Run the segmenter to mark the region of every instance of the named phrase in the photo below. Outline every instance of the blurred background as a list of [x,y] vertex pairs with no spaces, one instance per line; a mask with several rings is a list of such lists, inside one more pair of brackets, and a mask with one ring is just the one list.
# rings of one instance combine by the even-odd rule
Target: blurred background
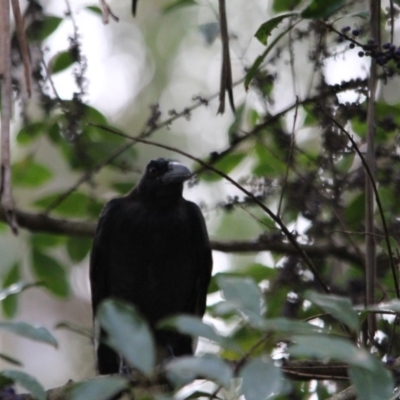
[[[221,64],[221,44],[218,25],[218,1],[176,2],[172,0],[139,0],[135,18],[129,0],[109,0],[108,4],[119,20],[103,24],[97,2],[82,0],[43,0],[29,3],[43,17],[58,17],[47,21],[55,26],[42,42],[36,56],[47,64],[51,79],[43,79],[30,100],[21,96],[15,104],[12,126],[13,146],[14,195],[17,208],[65,218],[95,222],[104,202],[131,190],[149,159],[161,157],[174,158],[195,169],[196,165],[181,155],[138,143],[93,175],[60,205],[54,206],[54,200],[115,151],[124,141],[120,138],[86,125],[73,126],[73,121],[108,123],[133,136],[139,135],[203,99],[214,98],[165,127],[151,132],[151,139],[180,149],[202,159],[226,149],[241,135],[245,134],[270,116],[284,111],[279,128],[285,141],[294,131],[297,150],[317,156],[325,142],[318,125],[307,122],[307,110],[292,107],[295,102],[316,95],[323,84],[332,86],[367,77],[370,59],[359,55],[359,49],[353,48],[331,36],[326,42],[332,53],[323,53],[318,46],[319,32],[316,25],[303,22],[272,49],[266,61],[267,66],[255,85],[246,90],[242,81],[249,68],[266,47],[254,36],[260,25],[285,8],[279,7],[279,1],[257,0],[230,0],[226,2],[229,33],[236,116],[227,105],[224,115],[217,114]],[[21,229],[18,236],[13,236],[3,224],[0,239],[0,275],[4,287],[18,280],[35,281],[48,274],[43,265],[51,266],[54,276],[50,278],[50,290],[34,288],[25,291],[3,307],[4,316],[45,326],[53,332],[59,342],[58,349],[9,334],[1,334],[0,351],[12,355],[23,363],[25,371],[33,375],[47,388],[59,386],[71,379],[78,381],[94,375],[94,355],[91,341],[75,333],[54,328],[58,322],[67,321],[91,328],[92,320],[88,276],[90,239],[48,235]],[[185,197],[202,206],[211,239],[220,241],[255,240],[266,230],[259,211],[238,207],[230,211],[233,202],[245,200],[241,193],[225,181],[205,176],[199,183],[185,186]],[[279,201],[279,180],[270,178],[271,172],[285,175],[285,160],[253,174],[260,162],[260,154],[253,144],[242,143],[236,159],[231,158],[224,170],[263,199],[269,195],[269,206],[276,211]],[[265,251],[245,253],[214,251],[214,273],[237,270],[253,264],[272,269],[282,262],[282,256]],[[287,217],[288,228],[296,232],[301,243],[312,243],[305,234],[311,223],[300,211]],[[363,24],[362,13],[366,8],[367,1],[350,2],[341,26]],[[364,103],[365,94],[350,87],[337,95],[339,104]],[[398,102],[399,81],[396,76],[389,85],[380,87],[380,97],[392,103]],[[77,56],[73,62],[63,60],[59,54],[67,51]],[[268,40],[272,40],[288,26],[283,22]],[[211,305],[219,299],[218,294],[212,294],[209,299]],[[28,10],[28,2],[20,1],[23,11]],[[47,75],[42,65],[38,72]],[[360,18],[348,16],[360,13]],[[82,109],[91,119],[86,120]],[[0,369],[7,364],[0,361]]]

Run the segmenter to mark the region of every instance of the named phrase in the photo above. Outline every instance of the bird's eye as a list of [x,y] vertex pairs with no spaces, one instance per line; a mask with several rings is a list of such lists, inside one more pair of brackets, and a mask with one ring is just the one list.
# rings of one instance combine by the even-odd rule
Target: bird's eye
[[149,175],[152,176],[157,176],[158,174],[158,169],[155,167],[150,167],[148,170]]

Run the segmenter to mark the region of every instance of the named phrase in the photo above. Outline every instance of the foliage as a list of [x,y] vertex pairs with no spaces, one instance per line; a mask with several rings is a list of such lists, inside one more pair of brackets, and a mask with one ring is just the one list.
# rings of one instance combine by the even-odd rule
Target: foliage
[[[400,123],[400,99],[389,103],[380,95],[373,108],[374,152],[369,175],[363,162],[372,112],[368,104],[368,79],[360,68],[358,78],[331,84],[327,65],[334,58],[355,56],[371,59],[381,84],[398,85],[400,50],[392,41],[379,46],[371,34],[369,16],[352,0],[309,1],[277,0],[271,2],[271,15],[251,32],[260,52],[247,60],[238,83],[244,94],[224,134],[226,148],[216,147],[209,155],[190,147],[187,152],[199,158],[197,186],[219,189],[225,173],[235,180],[240,189],[222,201],[212,201],[203,210],[218,217],[217,239],[211,243],[217,251],[250,253],[249,258],[235,259],[228,271],[216,271],[209,288],[210,299],[207,322],[188,315],[172,316],[159,323],[163,329],[175,330],[201,340],[206,350],[201,354],[169,360],[157,367],[155,348],[149,327],[133,306],[111,300],[102,304],[97,318],[107,334],[107,343],[125,358],[130,367],[137,369],[145,388],[156,386],[160,367],[170,385],[168,396],[147,390],[138,394],[126,377],[109,377],[77,383],[68,392],[71,399],[108,399],[125,390],[139,399],[173,399],[179,389],[200,378],[208,382],[200,390],[193,386],[188,398],[237,398],[243,394],[246,400],[300,398],[325,399],[342,389],[341,379],[348,379],[358,397],[364,400],[390,399],[397,384],[392,366],[400,356],[398,324],[398,265],[400,168],[398,146]],[[69,48],[58,48],[45,68],[32,56],[32,70],[40,117],[32,119],[23,105],[23,121],[15,137],[12,171],[17,204],[22,203],[36,218],[36,225],[21,219],[21,225],[31,229],[26,238],[29,273],[23,270],[22,254],[3,271],[0,298],[4,317],[15,318],[25,290],[41,290],[64,301],[71,295],[70,270],[74,264],[87,263],[92,239],[86,232],[77,236],[66,228],[62,235],[46,229],[46,217],[67,219],[72,224],[96,222],[107,193],[121,195],[133,186],[121,176],[138,171],[144,149],[113,128],[111,122],[98,110],[86,103],[86,63],[73,15],[62,18],[48,15],[33,3],[26,9],[27,34],[32,51],[45,48],[47,39],[72,18],[74,29]],[[134,136],[142,139],[171,127],[177,119],[189,119],[213,99],[197,95],[195,104],[180,111],[171,110],[165,119],[158,104],[152,106],[142,129],[134,131]],[[1,334],[16,335],[56,347],[57,342],[50,330],[20,321],[4,321],[0,323]],[[38,399],[46,398],[42,385],[27,372],[9,369],[0,372],[0,395],[18,383]],[[373,236],[377,255],[376,305],[364,307],[368,281],[365,238]],[[64,99],[48,88],[45,82],[73,70],[76,90],[71,99]],[[71,186],[57,180],[58,169],[36,149],[43,143],[53,150],[71,175],[80,178]],[[175,0],[164,7],[161,19],[201,6],[194,0]],[[390,37],[390,26],[400,10],[398,2],[393,2],[391,11],[381,10],[383,36]],[[365,184],[372,177],[383,213],[376,207],[368,212]],[[282,102],[282,82],[290,76],[294,92],[285,94],[290,102]],[[23,104],[23,84],[17,73],[13,88]],[[22,365],[14,356],[0,352],[0,358],[7,363]],[[374,232],[368,232],[364,216],[373,212]],[[316,385],[300,386],[295,380],[314,381]],[[13,53],[18,54],[17,37],[12,38]],[[343,102],[340,97],[350,93],[354,100]],[[13,69],[21,67],[16,55]],[[367,332],[372,329],[378,333],[374,338]],[[95,16],[100,9],[89,7]],[[329,290],[324,294],[321,280]],[[268,263],[262,256],[269,251]],[[303,73],[310,80],[304,85]]]

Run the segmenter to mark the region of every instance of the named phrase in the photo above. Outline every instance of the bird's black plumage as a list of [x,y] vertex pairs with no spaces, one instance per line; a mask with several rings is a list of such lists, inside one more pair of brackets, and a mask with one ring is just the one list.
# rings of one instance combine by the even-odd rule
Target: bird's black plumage
[[[127,196],[114,199],[107,203],[102,212],[98,225],[91,254],[90,273],[93,312],[95,313],[100,302],[109,297],[118,298],[134,304],[147,320],[154,332],[158,348],[163,350],[165,355],[177,356],[192,353],[192,344],[189,338],[174,332],[160,331],[155,328],[158,321],[167,316],[179,313],[186,313],[201,316],[205,313],[207,289],[211,275],[212,261],[210,246],[204,219],[198,206],[182,197],[183,183],[190,175],[190,171],[181,164],[163,159],[151,161],[138,185]],[[119,357],[105,344],[100,344],[97,350],[98,369],[101,374],[116,373],[119,368]]]

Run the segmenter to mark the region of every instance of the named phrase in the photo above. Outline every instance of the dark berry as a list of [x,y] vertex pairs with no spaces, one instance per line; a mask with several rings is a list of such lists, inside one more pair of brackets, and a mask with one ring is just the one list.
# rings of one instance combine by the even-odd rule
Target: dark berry
[[370,39],[366,42],[370,45],[375,45],[376,44],[374,39]]
[[346,26],[341,29],[341,30],[343,33],[347,32],[351,30],[351,27],[350,26]]
[[383,49],[389,49],[391,45],[390,43],[384,43],[382,46]]
[[350,43],[349,46],[350,49],[354,49],[355,48],[355,44],[354,43]]
[[365,52],[362,51],[358,52],[358,56],[361,57],[365,56],[364,55],[364,53]]
[[360,33],[361,32],[357,29],[353,29],[352,31],[352,35],[354,36],[358,36]]
[[345,40],[343,36],[338,36],[337,41],[339,43],[345,42],[343,41]]

